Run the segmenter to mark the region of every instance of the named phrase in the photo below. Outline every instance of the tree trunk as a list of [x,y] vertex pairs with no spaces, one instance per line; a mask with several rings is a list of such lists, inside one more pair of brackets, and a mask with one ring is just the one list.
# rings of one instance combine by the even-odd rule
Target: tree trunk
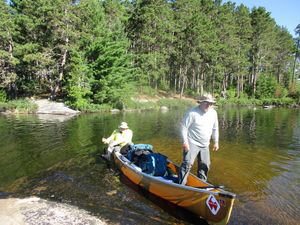
[[[52,88],[51,93],[51,97],[49,98],[54,99],[55,99],[58,92],[59,90],[60,92],[61,83],[64,77],[64,73],[67,57],[68,51],[69,50],[65,49],[63,54],[62,57],[60,65],[59,74],[58,78],[55,82],[55,86],[56,87]],[[67,37],[66,39],[66,44],[70,43],[69,42],[69,40]]]
[[299,48],[300,42],[300,31],[299,33],[299,38],[298,38],[296,50],[294,62],[293,66],[292,77],[291,81],[292,85],[295,85],[296,83],[295,70],[296,72],[296,66],[298,55]]
[[255,63],[254,62],[253,67],[250,81],[250,85],[252,88],[252,94],[255,94],[256,90],[256,86],[257,74],[257,64]]
[[240,89],[241,87],[240,92],[241,93],[245,92],[244,91],[244,76],[245,75],[241,74],[241,84]]
[[181,69],[180,68],[181,78],[180,80],[182,80],[180,91],[180,98],[181,98],[183,97],[184,89],[186,83],[186,79],[187,69],[185,65],[185,68]]
[[240,75],[238,75],[237,78],[237,98],[241,97],[240,96]]

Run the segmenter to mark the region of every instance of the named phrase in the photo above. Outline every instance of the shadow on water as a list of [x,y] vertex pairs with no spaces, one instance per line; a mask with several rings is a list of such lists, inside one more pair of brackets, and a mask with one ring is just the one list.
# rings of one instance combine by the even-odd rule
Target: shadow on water
[[133,190],[140,195],[141,195],[146,198],[169,214],[177,219],[186,221],[187,222],[193,224],[205,225],[209,224],[205,220],[200,218],[196,215],[176,205],[157,196],[151,193],[139,186],[135,184],[125,176],[122,174],[120,174],[120,181],[131,189]]

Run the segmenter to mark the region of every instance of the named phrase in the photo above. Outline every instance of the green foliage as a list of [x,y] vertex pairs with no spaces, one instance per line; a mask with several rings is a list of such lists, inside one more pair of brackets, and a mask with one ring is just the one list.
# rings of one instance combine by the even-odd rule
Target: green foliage
[[136,92],[137,96],[138,94],[150,96],[154,96],[158,94],[158,91],[155,89],[149,86],[143,86],[141,85],[137,87]]
[[152,109],[157,109],[158,107],[158,106],[155,102],[151,101],[144,102],[140,101],[133,100],[132,98],[128,98],[130,99],[125,99],[123,103],[124,104],[124,108],[131,109],[147,110]]
[[261,99],[249,98],[240,98],[224,99],[220,99],[217,101],[217,105],[221,106],[224,105],[228,105],[228,104],[244,106],[255,105],[263,106],[264,105],[284,106],[288,106],[291,105],[296,104],[298,103],[294,99],[286,97],[282,98],[265,98]]
[[297,103],[300,104],[300,84],[299,82],[297,83],[291,83],[291,85],[289,87],[289,96],[297,100]]
[[300,104],[300,85],[299,83],[296,87],[295,99],[297,99],[297,103]]
[[11,111],[16,111],[19,113],[34,113],[37,109],[37,105],[30,101],[25,99],[20,99],[18,100],[14,100],[6,103],[2,102],[0,102],[0,111],[10,110]]
[[74,108],[77,109],[82,109],[88,106],[90,102],[89,95],[91,95],[92,94],[91,89],[91,84],[92,76],[87,65],[87,64],[78,52],[76,53],[78,54],[74,53],[74,57],[72,57],[72,61],[70,72],[70,76],[68,85],[67,89],[68,97],[68,104]]
[[179,99],[164,99],[164,98],[156,100],[149,100],[139,101],[133,98],[132,98],[125,100],[125,102],[124,103],[126,107],[125,108],[142,110],[157,109],[158,109],[163,106],[168,107],[169,109],[173,108],[190,107],[195,104],[195,103],[189,100]]
[[134,77],[136,72],[132,65],[133,55],[128,53],[129,43],[125,36],[124,28],[117,23],[116,22],[115,26],[105,27],[106,26],[96,27],[94,32],[98,32],[98,37],[92,42],[87,50],[87,55],[90,62],[90,69],[93,73],[94,79],[92,83],[92,93],[93,91],[92,99],[94,103],[99,104],[107,103],[112,105],[116,104],[126,98],[127,94],[131,90]]
[[189,100],[179,99],[160,99],[157,104],[161,107],[161,106],[165,106],[169,108],[183,108],[183,107],[187,108],[192,106],[195,105],[195,102]]
[[275,97],[276,87],[277,89],[277,84],[276,79],[272,76],[265,75],[261,75],[258,80],[257,85],[256,98],[260,99],[265,98],[270,98]]
[[6,1],[1,0],[0,3],[0,63],[0,87],[9,89],[13,85],[17,78],[15,68],[19,61],[13,54],[14,44],[13,37],[16,33],[16,27],[14,23],[13,16],[10,12],[11,10],[9,6],[4,2]]
[[0,88],[0,102],[2,103],[6,102],[7,98],[7,96],[5,90],[1,90]]
[[5,112],[6,110],[10,110],[14,109],[14,106],[8,102],[9,103],[5,102],[0,102],[0,112]]
[[174,29],[173,16],[171,8],[171,4],[164,0],[152,1],[141,0],[134,2],[134,9],[128,21],[127,30],[128,28],[129,33],[128,35],[133,43],[135,43],[133,50],[137,56],[135,62],[141,70],[141,72],[137,78],[141,85],[146,81],[148,81],[148,84],[157,89],[161,82],[164,78],[169,68],[168,63],[172,49],[170,48],[173,37]]
[[186,95],[189,96],[193,96],[198,97],[198,92],[197,94],[196,90],[192,89],[187,89],[185,92]]
[[286,97],[284,98],[268,98],[262,99],[263,105],[271,105],[282,106],[286,106],[291,105],[295,103],[295,100],[291,98]]
[[96,112],[106,112],[112,109],[112,106],[111,106],[107,104],[100,104],[102,105],[97,104],[89,103],[84,100],[79,100],[81,101],[72,102],[72,103],[68,101],[67,100],[66,105],[67,105],[78,110],[82,112],[87,112],[91,113]]
[[288,93],[288,90],[282,86],[278,84],[277,84],[275,92],[275,97],[278,98],[282,98],[287,97]]
[[0,87],[5,89],[8,98],[44,94],[63,97],[73,107],[79,109],[97,108],[101,104],[119,108],[138,107],[129,99],[136,91],[140,94],[155,95],[159,89],[178,94],[188,94],[194,96],[207,92],[211,92],[218,96],[223,90],[230,99],[238,104],[247,104],[248,99],[246,93],[261,99],[285,98],[289,89],[289,96],[299,100],[299,93],[295,87],[289,87],[296,48],[294,40],[287,30],[276,25],[275,21],[263,7],[249,9],[243,5],[236,6],[234,3],[208,0],[151,1],[89,0],[71,2],[63,0],[12,0],[10,5],[0,0]]
[[28,100],[24,99],[18,99],[20,100],[15,100],[10,102],[14,105],[17,110],[22,111],[33,112],[37,109],[37,105]]
[[252,99],[246,97],[242,97],[238,98],[234,97],[236,98],[224,99],[220,99],[217,101],[217,105],[223,105],[230,104],[243,106],[256,105],[261,105],[263,104],[261,100],[252,98]]
[[227,90],[226,94],[228,99],[232,99],[236,97],[236,90],[232,88],[229,88],[231,89]]

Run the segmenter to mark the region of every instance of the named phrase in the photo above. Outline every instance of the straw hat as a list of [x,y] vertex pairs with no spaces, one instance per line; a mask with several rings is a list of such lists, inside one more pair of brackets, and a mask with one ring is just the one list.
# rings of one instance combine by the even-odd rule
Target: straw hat
[[202,97],[201,95],[197,101],[198,103],[207,102],[212,103],[216,103],[216,102],[211,94],[204,94]]
[[121,122],[121,124],[119,126],[120,129],[128,129],[129,128],[126,122]]

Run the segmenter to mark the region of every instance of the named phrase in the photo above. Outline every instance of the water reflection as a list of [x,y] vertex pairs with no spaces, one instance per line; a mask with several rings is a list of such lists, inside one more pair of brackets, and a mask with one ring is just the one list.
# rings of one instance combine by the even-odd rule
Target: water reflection
[[37,115],[40,121],[47,122],[63,122],[77,116],[77,114],[64,115],[60,115],[44,114],[39,114]]
[[[177,218],[165,209],[163,209],[139,193],[133,192],[131,188],[120,181],[119,176],[100,159],[103,147],[101,138],[110,134],[121,121],[127,121],[134,134],[133,142],[138,143],[149,143],[153,145],[156,151],[163,153],[176,163],[181,163],[181,154],[179,134],[179,123],[186,109],[178,109],[162,113],[158,111],[121,113],[117,114],[99,114],[81,115],[64,120],[40,118],[32,115],[24,115],[5,117],[0,115],[0,193],[11,193],[24,196],[35,195],[76,205],[107,219],[113,223],[134,224],[140,223],[149,224],[168,224],[176,223],[185,224],[192,223],[186,218]],[[233,212],[230,224],[298,224],[300,210],[299,206],[300,194],[299,180],[300,168],[300,110],[290,109],[272,109],[268,110],[240,108],[219,108],[218,112],[220,124],[220,151],[211,153],[212,159],[212,166],[209,176],[210,182],[217,185],[222,184],[230,191],[237,193],[238,197]],[[149,213],[151,219],[145,219]]]

